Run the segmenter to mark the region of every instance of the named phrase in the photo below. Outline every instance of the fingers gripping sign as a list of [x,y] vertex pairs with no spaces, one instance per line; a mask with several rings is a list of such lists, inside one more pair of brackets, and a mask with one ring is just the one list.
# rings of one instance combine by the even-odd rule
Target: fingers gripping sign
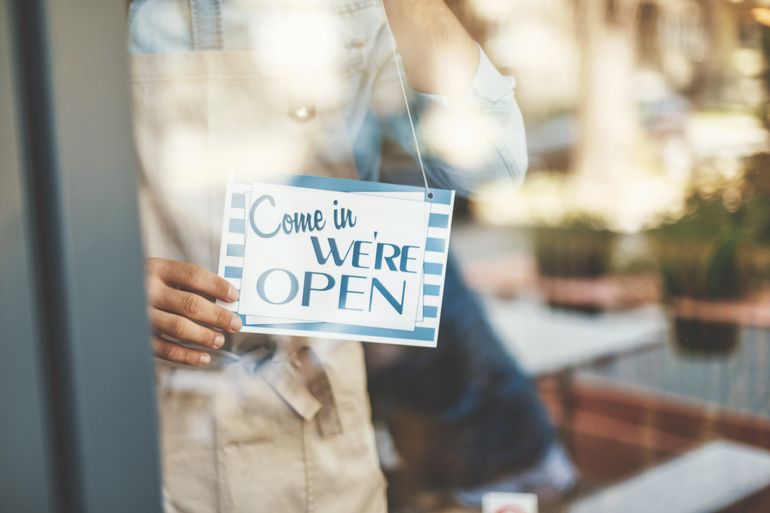
[[212,299],[230,303],[238,299],[238,291],[224,279],[195,264],[150,257],[146,262],[146,288],[148,296],[149,317],[153,332],[153,349],[156,356],[167,361],[196,366],[204,366],[210,363],[210,355],[205,351],[192,349],[177,342],[181,341],[207,348],[220,349],[225,341],[224,332],[237,333],[242,326],[239,316],[214,303]]

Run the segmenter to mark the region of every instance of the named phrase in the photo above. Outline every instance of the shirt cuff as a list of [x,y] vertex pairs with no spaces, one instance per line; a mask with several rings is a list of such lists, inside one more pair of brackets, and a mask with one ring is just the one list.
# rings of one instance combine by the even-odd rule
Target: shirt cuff
[[478,66],[468,89],[461,101],[453,101],[442,95],[433,94],[414,91],[415,96],[419,104],[436,103],[445,106],[463,102],[474,103],[491,104],[510,96],[513,92],[515,85],[515,81],[512,77],[508,77],[501,74],[489,59],[481,47],[477,44],[480,53]]
[[466,97],[468,99],[480,98],[489,102],[496,102],[508,96],[513,92],[515,85],[515,81],[512,77],[508,77],[501,74],[489,59],[481,47],[479,46],[480,57],[479,64]]

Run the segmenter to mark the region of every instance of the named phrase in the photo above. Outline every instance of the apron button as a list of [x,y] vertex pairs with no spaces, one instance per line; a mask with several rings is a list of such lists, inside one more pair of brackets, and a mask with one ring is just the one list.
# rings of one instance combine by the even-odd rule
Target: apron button
[[294,120],[298,122],[308,122],[315,118],[316,114],[316,110],[315,107],[311,105],[312,106],[304,106],[294,109],[289,112],[289,117]]

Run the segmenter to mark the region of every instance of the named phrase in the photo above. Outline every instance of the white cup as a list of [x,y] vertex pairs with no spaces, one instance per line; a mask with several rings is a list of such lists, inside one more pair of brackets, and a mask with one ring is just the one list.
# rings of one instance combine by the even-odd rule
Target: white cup
[[512,493],[490,492],[483,495],[482,500],[482,507],[483,513],[537,513],[538,509],[536,494]]

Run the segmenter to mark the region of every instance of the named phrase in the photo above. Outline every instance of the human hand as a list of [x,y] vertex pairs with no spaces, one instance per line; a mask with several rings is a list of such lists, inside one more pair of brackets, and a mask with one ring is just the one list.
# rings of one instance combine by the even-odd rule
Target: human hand
[[163,360],[195,366],[204,366],[210,363],[210,355],[205,352],[191,349],[161,337],[164,335],[183,341],[215,349],[221,348],[225,340],[222,331],[233,333],[240,331],[242,324],[239,316],[213,303],[214,298],[229,302],[235,301],[238,296],[237,290],[224,279],[195,264],[159,258],[147,258],[146,263],[146,288],[148,296],[149,316],[153,332],[152,341],[154,354]]

